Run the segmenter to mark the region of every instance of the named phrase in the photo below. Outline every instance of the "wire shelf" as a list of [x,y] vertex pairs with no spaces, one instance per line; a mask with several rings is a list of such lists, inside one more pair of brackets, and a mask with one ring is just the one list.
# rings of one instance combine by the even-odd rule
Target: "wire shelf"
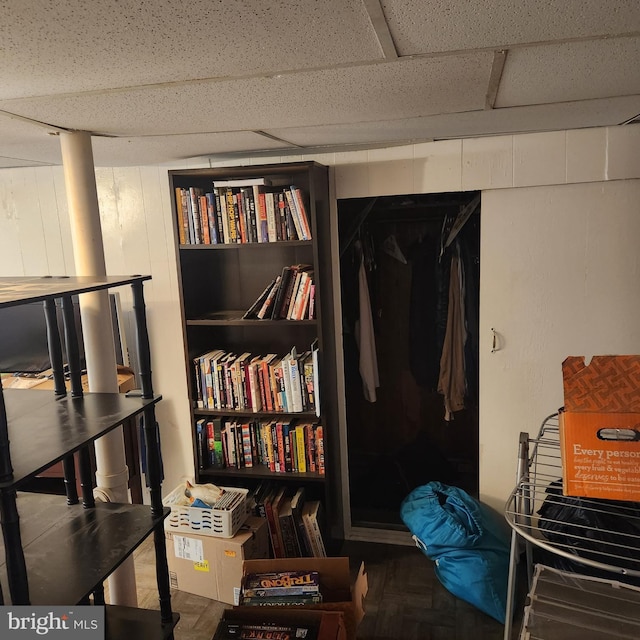
[[640,578],[640,503],[562,496],[562,465],[558,413],[546,417],[536,438],[529,438],[527,434],[521,434],[518,474],[519,479],[506,504],[505,518],[514,531],[528,542],[546,551],[571,561],[597,570],[631,578]]

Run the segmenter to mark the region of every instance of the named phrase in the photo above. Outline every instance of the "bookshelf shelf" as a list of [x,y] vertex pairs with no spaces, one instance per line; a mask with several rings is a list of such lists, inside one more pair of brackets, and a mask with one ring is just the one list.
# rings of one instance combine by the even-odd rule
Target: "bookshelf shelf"
[[251,417],[256,419],[263,418],[277,418],[281,419],[294,418],[299,418],[300,420],[309,421],[318,419],[315,412],[308,411],[300,412],[286,412],[264,411],[215,409],[193,408],[194,415],[200,415],[204,416],[209,415],[213,416],[236,417]]
[[235,478],[241,478],[267,480],[272,480],[276,482],[303,483],[311,482],[318,483],[323,483],[327,480],[324,475],[308,472],[303,473],[293,472],[271,472],[264,464],[250,468],[236,469],[231,468],[211,470],[201,470],[201,476],[205,477],[222,479]]
[[180,250],[191,251],[211,251],[247,249],[252,250],[267,251],[270,249],[286,247],[297,247],[312,246],[312,241],[302,240],[281,240],[274,242],[257,242],[237,243],[199,244],[183,244],[179,245]]
[[276,320],[270,319],[244,319],[243,317],[245,310],[227,310],[212,312],[202,317],[189,319],[185,320],[188,326],[211,326],[220,325],[262,328],[271,325],[291,325],[302,326],[306,325],[315,326],[318,322],[314,319],[308,319],[294,320],[280,319]]
[[[258,489],[266,481],[285,484],[294,490],[300,486],[308,487],[308,497],[322,502],[332,532],[338,531],[340,492],[335,480],[339,477],[336,427],[338,423],[335,356],[335,333],[332,326],[333,306],[331,267],[328,168],[311,161],[270,165],[169,171],[176,234],[185,344],[185,363],[189,385],[196,481]],[[325,473],[270,470],[268,465],[243,466],[241,446],[233,453],[227,439],[220,459],[211,460],[201,432],[221,433],[220,441],[237,429],[244,429],[249,422],[249,437],[260,457],[276,440],[265,435],[266,425],[298,432],[290,440],[298,455],[316,456],[314,446],[293,427],[312,428],[313,437],[322,439]],[[230,226],[259,229],[259,210],[246,207],[242,224],[239,193],[233,188],[220,189],[213,184],[236,179],[263,181],[269,186],[241,195],[244,203],[260,192],[273,199],[295,186],[302,201],[309,238],[290,237],[306,225],[289,223],[286,238],[284,222],[277,241],[231,240]],[[301,370],[312,361],[316,376],[300,377],[300,394],[295,405],[284,386],[277,390],[277,375],[270,369],[271,359],[253,374],[252,362],[260,362],[272,354],[274,363],[300,354]],[[185,193],[198,190],[212,203],[203,219],[202,210],[193,218],[192,226],[200,219],[201,230],[209,229],[209,243],[185,232]],[[275,281],[283,282],[287,269],[314,285],[313,312],[308,314],[311,297],[300,307],[307,312],[291,313],[297,300]],[[274,287],[274,296],[263,319],[242,317],[268,293]],[[283,219],[293,221],[293,208],[279,207]],[[314,383],[322,403],[317,416],[314,401]],[[272,318],[275,308],[281,315],[303,319]],[[281,307],[276,306],[277,295],[282,295]],[[198,408],[198,403],[211,406],[217,409]],[[256,211],[256,221],[250,220],[251,211]],[[292,300],[287,314],[285,300]],[[271,410],[271,406],[288,409],[284,411]],[[287,463],[286,468],[301,468]],[[222,408],[231,404],[236,410]],[[191,215],[197,210],[192,202]],[[225,361],[220,370],[219,359]]]

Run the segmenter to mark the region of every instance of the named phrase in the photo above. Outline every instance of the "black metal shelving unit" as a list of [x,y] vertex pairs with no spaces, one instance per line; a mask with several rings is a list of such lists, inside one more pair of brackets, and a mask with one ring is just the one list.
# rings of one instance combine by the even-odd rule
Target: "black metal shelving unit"
[[[171,638],[179,617],[171,608],[163,522],[170,511],[162,506],[160,453],[156,428],[155,405],[161,399],[153,394],[143,284],[150,276],[111,277],[100,278],[80,277],[46,277],[0,278],[0,308],[42,301],[47,323],[55,391],[0,389],[0,514],[2,522],[4,562],[0,566],[1,601],[5,604],[24,605],[52,605],[104,604],[103,582],[149,535],[153,533],[160,611],[149,611],[115,605],[106,607],[106,637]],[[71,296],[126,285],[132,286],[141,390],[135,394],[83,393]],[[90,448],[96,440],[135,416],[143,416],[151,506],[94,502],[92,490]],[[64,465],[66,497],[19,492],[24,483],[61,459]],[[67,395],[60,339],[55,310],[56,300],[61,304],[66,343],[71,391]],[[82,487],[86,487],[80,502],[76,489],[74,452],[79,454],[79,474]]]

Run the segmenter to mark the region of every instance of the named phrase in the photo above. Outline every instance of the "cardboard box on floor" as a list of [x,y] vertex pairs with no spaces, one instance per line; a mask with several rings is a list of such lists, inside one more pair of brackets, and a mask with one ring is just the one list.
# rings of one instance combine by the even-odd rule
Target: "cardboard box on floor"
[[[360,566],[358,574],[353,585],[351,585],[349,562],[349,557],[329,557],[327,558],[299,558],[263,559],[246,560],[243,564],[243,574],[279,571],[318,571],[324,601],[320,604],[288,607],[281,607],[289,611],[308,610],[336,611],[343,613],[348,640],[355,639],[357,627],[364,616],[364,599],[368,590],[367,576],[365,572],[364,563]],[[239,606],[235,610],[246,610],[255,608]]]
[[[273,623],[285,625],[292,624],[311,624],[318,625],[318,631],[317,640],[347,640],[346,630],[344,624],[344,615],[340,612],[332,611],[300,610],[300,608],[283,610],[270,608],[244,607],[224,611],[221,620],[226,620],[234,622],[251,622],[255,624]],[[217,640],[219,636],[217,631],[212,640]]]
[[233,538],[224,538],[165,530],[168,563],[171,587],[194,594],[234,605],[237,601],[242,577],[242,564],[244,560],[252,558],[267,558],[270,553],[267,523],[263,518],[249,517]]
[[563,489],[565,495],[620,500],[640,501],[640,355],[622,355],[618,356],[594,356],[588,366],[582,357],[568,357],[563,363],[564,408],[560,413],[560,435],[563,471]]

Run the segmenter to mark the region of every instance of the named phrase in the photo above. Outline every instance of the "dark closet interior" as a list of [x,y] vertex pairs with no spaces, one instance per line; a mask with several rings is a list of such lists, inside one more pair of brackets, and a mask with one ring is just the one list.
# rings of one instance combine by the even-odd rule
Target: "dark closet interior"
[[404,529],[399,514],[400,502],[413,488],[434,480],[461,487],[475,497],[478,493],[478,366],[480,194],[466,192],[345,199],[338,201],[343,336],[350,496],[352,526]]

